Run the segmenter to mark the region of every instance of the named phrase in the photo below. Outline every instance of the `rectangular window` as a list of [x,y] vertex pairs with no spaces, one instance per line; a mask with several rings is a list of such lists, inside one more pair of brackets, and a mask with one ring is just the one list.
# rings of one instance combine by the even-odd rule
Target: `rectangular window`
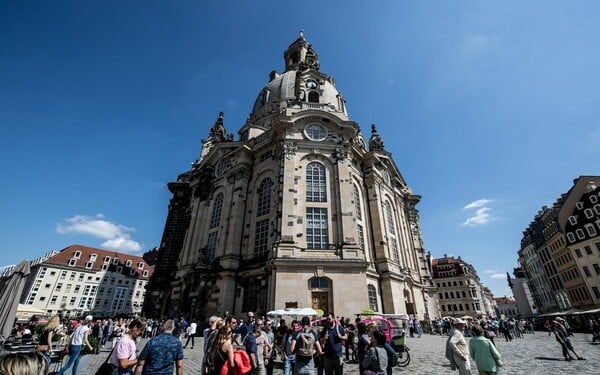
[[63,283],[62,285],[62,283],[57,283],[55,290],[58,292],[60,292],[62,288]]
[[587,254],[590,255],[593,253],[591,247],[589,246],[584,246],[584,248]]
[[587,266],[583,266],[583,270],[586,277],[590,277],[591,275],[591,273],[588,267]]
[[390,242],[391,246],[391,253],[393,261],[398,264],[400,263],[398,247],[397,242],[395,238],[391,238]]
[[598,263],[594,263],[596,264],[593,264],[594,269],[597,275],[600,275],[600,267]]
[[254,256],[260,256],[264,255],[268,253],[268,239],[269,223],[269,219],[264,219],[256,223],[256,227],[254,247]]
[[594,293],[596,299],[600,299],[600,291],[598,287],[592,287],[592,289]]
[[567,234],[567,238],[570,243],[575,242],[576,240],[575,236],[572,232],[568,232]]
[[575,252],[578,258],[581,258],[582,257],[582,253],[581,253],[580,249],[575,249]]
[[329,244],[328,235],[328,227],[327,208],[306,207],[306,225],[307,249],[327,249]]

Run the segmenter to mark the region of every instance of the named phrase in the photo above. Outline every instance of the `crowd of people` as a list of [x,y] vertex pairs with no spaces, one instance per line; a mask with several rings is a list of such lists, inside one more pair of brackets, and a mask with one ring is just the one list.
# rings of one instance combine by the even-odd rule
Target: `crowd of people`
[[[313,321],[307,316],[288,325],[285,319],[275,321],[268,317],[255,318],[254,312],[248,312],[245,321],[230,315],[223,317],[211,316],[207,327],[201,332],[203,339],[201,375],[272,375],[274,362],[277,356],[281,357],[284,375],[343,375],[344,363],[357,363],[360,375],[390,375],[397,360],[396,353],[387,341],[386,335],[376,323],[337,317],[332,315]],[[40,332],[35,352],[6,355],[0,359],[0,374],[21,375],[46,375],[55,348],[64,347],[69,357],[56,374],[62,375],[71,369],[71,374],[76,375],[82,350],[98,353],[101,347],[112,350],[102,366],[110,371],[116,370],[119,375],[173,375],[183,375],[184,349],[194,348],[198,326],[195,321],[188,322],[184,317],[164,320],[114,319],[94,319],[90,315],[79,321],[62,321],[55,316],[49,319]],[[471,374],[471,359],[480,374],[496,374],[502,365],[501,356],[494,343],[494,338],[502,337],[507,341],[524,337],[524,333],[533,333],[533,322],[528,320],[483,318],[479,319],[460,319],[446,317],[432,322],[432,330],[448,335],[446,343],[446,356],[453,370],[458,370],[459,375]],[[572,335],[569,323],[560,316],[545,323],[545,329],[560,345],[565,360],[585,360],[573,347],[568,336]],[[419,338],[422,333],[420,322],[415,318],[404,321],[406,333]],[[598,322],[591,318],[587,323],[593,335],[592,341],[598,340]],[[30,328],[20,326],[16,334],[25,337],[33,335]],[[142,338],[149,339],[138,355],[138,347]]]

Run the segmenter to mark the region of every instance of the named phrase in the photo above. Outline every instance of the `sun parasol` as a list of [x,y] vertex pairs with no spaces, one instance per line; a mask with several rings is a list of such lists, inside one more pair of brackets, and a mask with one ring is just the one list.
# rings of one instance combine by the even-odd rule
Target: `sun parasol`
[[19,263],[15,268],[12,274],[9,278],[0,294],[0,334],[6,338],[10,335],[13,328],[18,304],[24,285],[27,276],[30,272],[30,262],[26,260]]

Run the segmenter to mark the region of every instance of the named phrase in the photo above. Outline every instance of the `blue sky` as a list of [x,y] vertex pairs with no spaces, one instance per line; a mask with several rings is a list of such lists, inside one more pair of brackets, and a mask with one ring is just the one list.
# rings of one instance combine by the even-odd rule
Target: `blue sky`
[[14,264],[76,243],[138,254],[159,245],[170,196],[165,184],[176,179],[199,155],[201,142],[220,111],[224,110],[226,129],[237,134],[271,70],[283,70],[283,52],[302,30],[319,55],[322,71],[335,77],[339,91],[346,97],[350,117],[360,124],[368,139],[373,122],[413,191],[423,197],[419,207],[425,246],[434,256],[459,255],[476,267],[483,282],[498,296],[509,294],[504,274],[515,267],[521,236],[537,211],[568,190],[578,175],[598,175],[600,79],[600,3],[589,1],[472,1],[382,1],[377,3],[355,1],[252,2],[223,0],[219,2],[179,1],[114,1],[92,2],[76,1],[0,2],[0,176],[0,265]]

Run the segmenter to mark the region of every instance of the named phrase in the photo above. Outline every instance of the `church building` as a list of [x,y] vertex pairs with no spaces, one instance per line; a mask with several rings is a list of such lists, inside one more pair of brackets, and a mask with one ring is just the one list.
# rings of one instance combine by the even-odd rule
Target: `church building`
[[348,318],[367,309],[388,314],[411,313],[421,319],[437,316],[436,290],[432,282],[429,256],[424,249],[416,206],[420,199],[407,184],[373,124],[368,142],[359,125],[349,118],[344,97],[336,88],[334,78],[320,71],[318,55],[302,34],[283,53],[285,66],[283,72],[271,71],[267,84],[259,92],[250,116],[237,132],[236,138],[226,130],[223,112],[219,115],[202,145],[199,159],[168,186],[173,194],[153,276],[148,284],[144,312],[146,316],[164,317],[182,314],[203,321],[211,315],[242,314],[251,310],[260,315],[270,310],[291,307],[308,307]]

